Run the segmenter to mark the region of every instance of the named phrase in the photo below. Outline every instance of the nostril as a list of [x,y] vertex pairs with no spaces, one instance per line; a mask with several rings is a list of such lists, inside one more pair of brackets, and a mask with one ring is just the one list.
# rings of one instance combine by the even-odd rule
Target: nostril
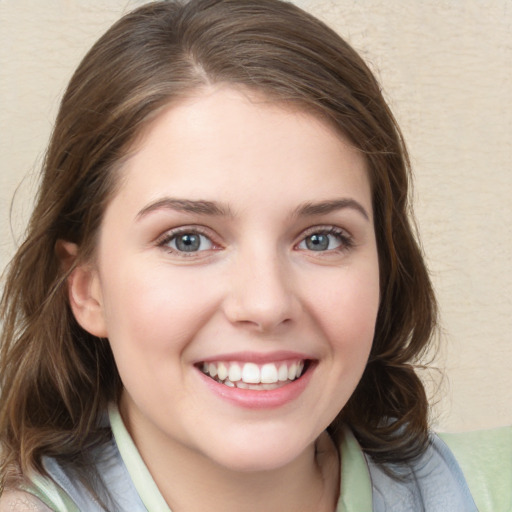
[[247,303],[232,306],[226,310],[226,315],[229,321],[235,324],[260,333],[272,332],[279,328],[290,326],[298,315],[297,310],[299,309],[288,303],[274,304],[267,304],[257,303],[251,304]]

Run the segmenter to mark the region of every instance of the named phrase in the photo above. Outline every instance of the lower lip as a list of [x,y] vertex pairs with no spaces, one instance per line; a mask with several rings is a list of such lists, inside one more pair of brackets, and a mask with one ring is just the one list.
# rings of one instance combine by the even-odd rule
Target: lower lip
[[314,366],[310,364],[308,369],[300,378],[281,387],[273,390],[263,390],[259,391],[229,387],[216,381],[202,373],[199,369],[197,370],[202,380],[211,391],[222,399],[232,403],[237,406],[248,409],[269,409],[281,407],[293,401],[299,397],[308,385],[314,370]]

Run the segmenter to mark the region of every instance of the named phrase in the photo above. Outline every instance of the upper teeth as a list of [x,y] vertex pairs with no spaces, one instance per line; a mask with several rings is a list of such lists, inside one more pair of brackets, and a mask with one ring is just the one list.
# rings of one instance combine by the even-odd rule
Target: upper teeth
[[202,368],[203,372],[213,378],[217,378],[220,381],[225,381],[236,382],[241,381],[248,384],[269,384],[294,380],[300,376],[304,367],[304,360],[298,360],[296,361],[284,361],[276,363],[268,363],[260,365],[250,362],[243,363],[237,362],[213,362],[203,363]]

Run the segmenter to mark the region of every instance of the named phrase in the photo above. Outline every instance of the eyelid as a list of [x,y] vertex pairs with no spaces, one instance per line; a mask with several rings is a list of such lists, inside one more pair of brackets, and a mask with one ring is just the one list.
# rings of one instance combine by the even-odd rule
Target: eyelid
[[303,230],[300,236],[303,237],[307,236],[311,234],[320,233],[340,233],[345,235],[348,237],[353,238],[349,231],[345,228],[331,224],[318,224],[320,225],[315,225],[307,228]]

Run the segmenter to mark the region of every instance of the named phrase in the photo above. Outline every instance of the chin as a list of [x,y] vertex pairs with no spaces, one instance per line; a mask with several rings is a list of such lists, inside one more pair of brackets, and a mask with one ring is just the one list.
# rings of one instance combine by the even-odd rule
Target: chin
[[288,432],[285,437],[266,434],[264,438],[261,435],[246,439],[240,443],[233,443],[225,440],[217,445],[222,448],[214,453],[210,453],[206,455],[212,460],[229,471],[241,473],[269,472],[285,467],[306,456],[311,447],[311,453],[314,453],[314,442],[305,442],[298,439],[293,439]]

